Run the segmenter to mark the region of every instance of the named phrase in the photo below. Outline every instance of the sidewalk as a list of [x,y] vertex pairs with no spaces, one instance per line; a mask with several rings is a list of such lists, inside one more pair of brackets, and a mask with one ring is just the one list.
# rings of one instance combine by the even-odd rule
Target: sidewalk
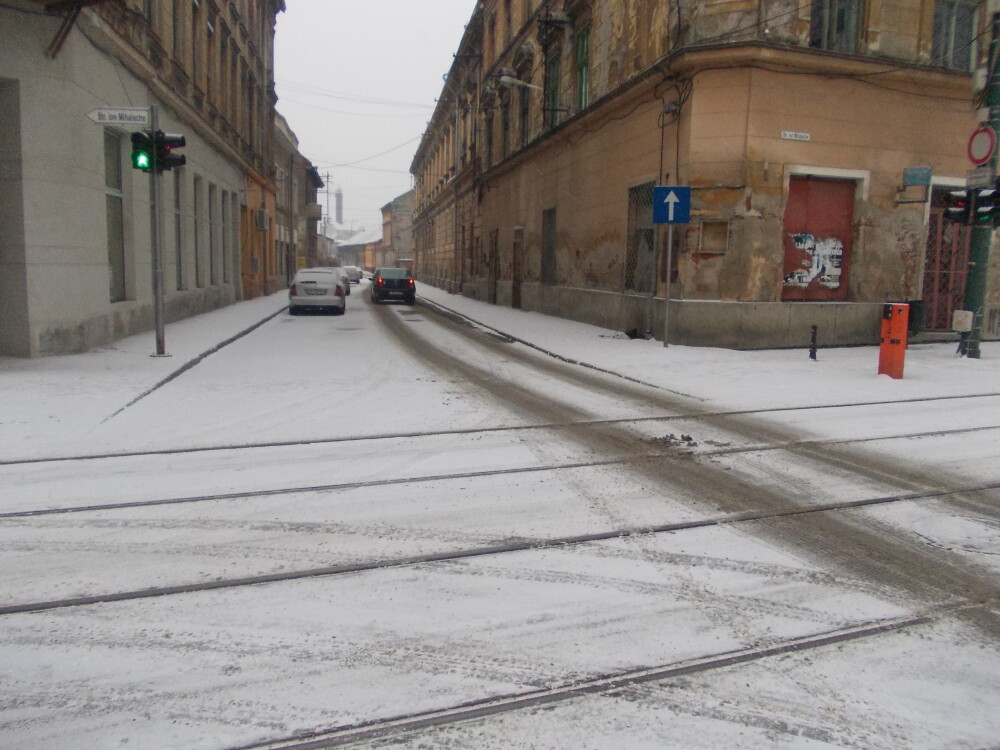
[[[956,356],[954,344],[926,344],[909,347],[902,381],[878,375],[878,347],[821,349],[815,362],[805,349],[744,352],[673,345],[665,348],[659,340],[633,340],[621,333],[561,319],[482,303],[419,283],[419,298],[467,317],[473,321],[559,357],[703,400],[722,410],[893,400],[1000,392],[1000,342],[986,342],[979,361]],[[156,339],[151,331],[85,353],[28,360],[0,357],[0,457],[46,454],[52,444],[84,439],[87,431],[167,378],[195,364],[223,344],[283,311],[287,303],[285,290],[166,326],[166,358],[153,357]]]
[[698,398],[727,409],[758,408],[904,399],[1000,392],[1000,342],[983,342],[980,360],[957,357],[955,343],[923,344],[908,347],[902,381],[878,375],[879,350],[878,346],[820,349],[816,360],[810,360],[807,349],[745,351],[672,345],[665,348],[660,340],[629,339],[625,334],[548,316],[486,304],[424,285],[418,285],[418,296],[555,355]]

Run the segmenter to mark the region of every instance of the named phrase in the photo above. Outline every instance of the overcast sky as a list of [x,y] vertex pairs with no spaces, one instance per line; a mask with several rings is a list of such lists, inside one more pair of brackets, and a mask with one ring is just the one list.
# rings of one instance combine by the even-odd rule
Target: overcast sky
[[[421,136],[429,120],[476,0],[286,0],[287,11],[278,15],[275,45],[275,76],[279,110],[299,140],[299,151],[317,167],[322,177],[344,192],[344,223],[355,228],[381,226],[380,207],[411,188],[409,168]],[[326,213],[326,195],[321,193],[319,199]],[[335,213],[332,195],[329,209]]]

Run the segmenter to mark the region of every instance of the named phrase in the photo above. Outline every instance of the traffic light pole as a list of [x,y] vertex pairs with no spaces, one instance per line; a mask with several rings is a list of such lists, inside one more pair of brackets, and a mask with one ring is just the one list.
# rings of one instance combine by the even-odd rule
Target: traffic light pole
[[[993,237],[993,222],[982,225],[973,225],[970,246],[968,270],[964,303],[965,309],[973,312],[973,327],[965,347],[966,355],[971,358],[980,358],[980,345],[984,320],[990,251]],[[998,52],[1000,48],[1000,13],[994,13],[991,22],[992,29],[989,56],[989,65],[986,94],[986,104],[989,109],[989,126],[996,132],[1000,132],[1000,77],[996,71]],[[992,173],[996,174],[997,156],[994,152],[989,162]]]
[[[160,196],[159,171],[157,167],[157,148],[152,148],[152,168],[149,173],[150,179],[151,223],[151,247],[152,281],[154,304],[154,317],[156,336],[156,352],[153,356],[161,357],[168,356],[165,350],[163,262],[160,244]],[[150,104],[150,127],[155,139],[155,135],[158,131],[158,109],[156,104]]]

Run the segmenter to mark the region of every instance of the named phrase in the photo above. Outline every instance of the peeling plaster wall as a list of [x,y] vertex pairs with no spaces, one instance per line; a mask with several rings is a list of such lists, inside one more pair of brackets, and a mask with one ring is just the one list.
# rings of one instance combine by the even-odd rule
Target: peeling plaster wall
[[[929,61],[933,5],[912,0],[874,0],[866,6],[857,55],[810,48],[810,6],[791,0],[591,0],[551,0],[546,9],[566,12],[572,20],[551,37],[562,45],[560,95],[569,108],[553,129],[543,127],[539,96],[533,99],[529,147],[500,155],[496,130],[493,153],[486,155],[479,130],[475,257],[462,290],[505,305],[517,300],[513,250],[517,231],[524,237],[520,306],[624,330],[641,327],[651,308],[662,312],[663,282],[657,286],[658,301],[625,290],[629,188],[650,182],[692,186],[692,222],[675,232],[672,302],[678,342],[743,348],[800,345],[808,322],[822,326],[821,344],[877,342],[879,309],[884,300],[921,297],[928,206],[896,204],[904,168],[931,164],[936,178],[962,179],[968,167],[964,144],[975,123],[967,74],[906,65]],[[845,302],[784,301],[785,215],[793,175],[851,182],[854,196]],[[582,113],[574,112],[573,26],[588,18],[591,31],[591,105]],[[556,209],[554,284],[543,284],[542,211]],[[483,64],[483,81],[512,60],[505,57],[525,39],[542,40],[534,25]],[[997,304],[1000,261],[993,255],[990,300]],[[491,238],[496,242],[495,277],[485,278]],[[533,84],[541,86],[544,50],[537,48]],[[663,113],[664,102],[682,100],[680,113]],[[502,6],[486,0],[486,15]],[[432,252],[449,254],[443,243]]]

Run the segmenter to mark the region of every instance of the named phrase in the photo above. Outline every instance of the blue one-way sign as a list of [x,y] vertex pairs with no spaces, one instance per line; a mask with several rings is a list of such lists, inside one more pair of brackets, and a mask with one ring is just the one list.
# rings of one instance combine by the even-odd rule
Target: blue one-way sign
[[691,195],[691,186],[655,186],[653,194],[653,223],[686,224],[690,222]]

